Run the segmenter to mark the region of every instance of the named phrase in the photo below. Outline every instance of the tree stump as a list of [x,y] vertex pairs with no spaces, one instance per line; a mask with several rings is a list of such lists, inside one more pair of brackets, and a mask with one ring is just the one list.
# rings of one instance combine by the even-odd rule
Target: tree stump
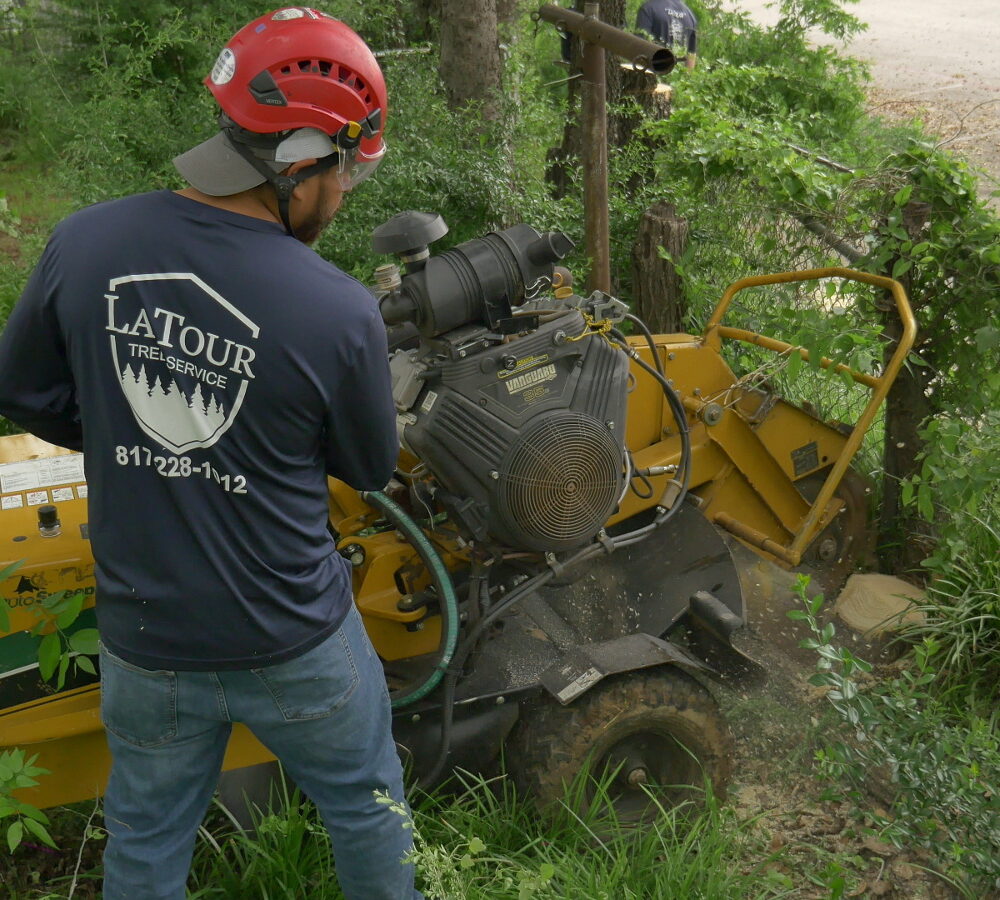
[[[637,107],[635,112],[630,112],[627,107],[619,117],[618,128],[618,138],[620,146],[631,141],[636,130],[645,118],[655,120],[668,118],[671,110],[672,88],[667,84],[659,82],[654,72],[637,68],[622,62],[619,67],[621,75],[621,100],[629,99],[635,101]],[[646,141],[647,146],[652,147],[653,142]]]
[[686,248],[688,233],[688,222],[677,215],[675,205],[661,200],[648,209],[642,216],[632,253],[633,271],[633,310],[648,326],[653,333],[670,333],[682,330],[687,311],[681,279],[674,265],[659,252],[662,246],[672,258],[679,258]]

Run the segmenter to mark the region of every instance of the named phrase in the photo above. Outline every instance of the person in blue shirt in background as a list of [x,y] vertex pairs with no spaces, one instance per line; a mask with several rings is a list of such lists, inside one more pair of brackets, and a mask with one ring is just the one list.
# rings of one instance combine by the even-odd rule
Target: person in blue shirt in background
[[636,19],[636,28],[672,51],[678,60],[684,58],[686,66],[689,70],[694,69],[697,61],[697,37],[698,21],[692,11],[680,0],[647,0],[639,10]]

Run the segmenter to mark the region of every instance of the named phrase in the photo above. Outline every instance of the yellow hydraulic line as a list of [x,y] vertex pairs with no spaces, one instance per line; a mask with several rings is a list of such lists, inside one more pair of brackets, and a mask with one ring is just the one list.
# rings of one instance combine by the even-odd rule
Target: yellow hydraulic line
[[833,495],[899,372],[916,336],[916,322],[905,291],[901,283],[891,278],[839,267],[816,269],[749,277],[735,282],[727,288],[706,325],[702,337],[707,343],[714,332],[721,337],[732,337],[781,352],[792,346],[769,339],[736,329],[720,328],[720,323],[734,296],[742,290],[769,285],[835,278],[865,283],[891,292],[904,328],[891,358],[877,379],[847,368],[854,380],[874,387],[866,406],[848,438],[841,453],[790,544],[785,559],[795,565],[800,561],[802,552],[821,523],[819,519]]

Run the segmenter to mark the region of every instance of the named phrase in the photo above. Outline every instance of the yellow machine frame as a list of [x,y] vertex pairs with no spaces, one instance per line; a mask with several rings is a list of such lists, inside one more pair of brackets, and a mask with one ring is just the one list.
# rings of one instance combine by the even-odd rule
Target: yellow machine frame
[[[690,415],[691,490],[706,517],[763,555],[785,566],[796,566],[812,540],[828,526],[842,505],[835,493],[914,341],[916,324],[902,285],[890,279],[838,267],[745,278],[727,288],[701,335],[660,335],[653,338],[663,367]],[[761,411],[759,397],[743,389],[720,355],[724,339],[742,341],[782,354],[797,353],[808,361],[808,351],[777,340],[720,324],[735,294],[748,288],[831,278],[862,282],[891,292],[904,327],[902,337],[879,378],[821,359],[819,366],[847,372],[852,380],[871,389],[870,399],[849,435],[776,397]],[[407,608],[400,598],[424,585],[414,549],[392,531],[366,533],[378,514],[349,486],[330,480],[331,521],[340,535],[340,550],[356,545],[362,551],[354,570],[355,597],[373,642],[383,659],[392,660],[433,652],[440,639],[440,617]],[[109,771],[109,756],[99,716],[99,686],[95,684],[43,697],[0,711],[0,748],[19,747],[38,756],[38,764],[53,772],[36,787],[19,793],[23,800],[43,808],[100,796]],[[79,527],[87,522],[85,499],[59,504],[65,536],[56,542],[40,538],[31,508],[3,511],[7,532],[21,536],[0,566],[25,560],[15,578],[27,577],[49,592],[93,587],[93,563],[89,544]],[[634,364],[626,436],[637,469],[678,464],[682,442],[659,387]],[[236,726],[223,765],[228,770],[270,760],[272,756],[244,727]],[[68,453],[24,435],[0,439],[0,463]],[[671,497],[672,474],[650,476],[654,489],[648,500],[627,494],[609,526]],[[826,478],[811,504],[795,488],[795,480],[825,470]],[[463,546],[457,536],[438,548],[451,569],[465,564]],[[11,636],[36,622],[28,608],[11,608]],[[815,467],[797,468],[792,460],[804,445],[815,455]],[[651,350],[643,339],[629,339],[634,352],[651,362]],[[417,461],[403,457],[401,467],[412,470]]]

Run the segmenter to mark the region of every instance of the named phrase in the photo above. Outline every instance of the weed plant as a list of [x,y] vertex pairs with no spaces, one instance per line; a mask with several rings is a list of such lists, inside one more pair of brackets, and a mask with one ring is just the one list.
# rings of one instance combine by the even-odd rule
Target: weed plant
[[834,795],[846,789],[857,802],[864,804],[863,788],[879,773],[886,773],[894,797],[888,816],[875,818],[881,836],[897,845],[923,848],[936,862],[941,875],[970,900],[1000,889],[1000,766],[1000,739],[995,712],[988,718],[960,708],[954,695],[942,689],[942,646],[930,635],[915,647],[913,657],[890,678],[865,689],[861,678],[873,668],[846,648],[834,645],[835,625],[818,621],[825,600],[822,595],[808,597],[808,578],[801,577],[797,586],[803,609],[790,611],[789,617],[806,623],[814,636],[801,643],[818,654],[817,672],[809,682],[828,689],[827,696],[840,718],[839,736],[817,755],[820,773],[831,782]]

